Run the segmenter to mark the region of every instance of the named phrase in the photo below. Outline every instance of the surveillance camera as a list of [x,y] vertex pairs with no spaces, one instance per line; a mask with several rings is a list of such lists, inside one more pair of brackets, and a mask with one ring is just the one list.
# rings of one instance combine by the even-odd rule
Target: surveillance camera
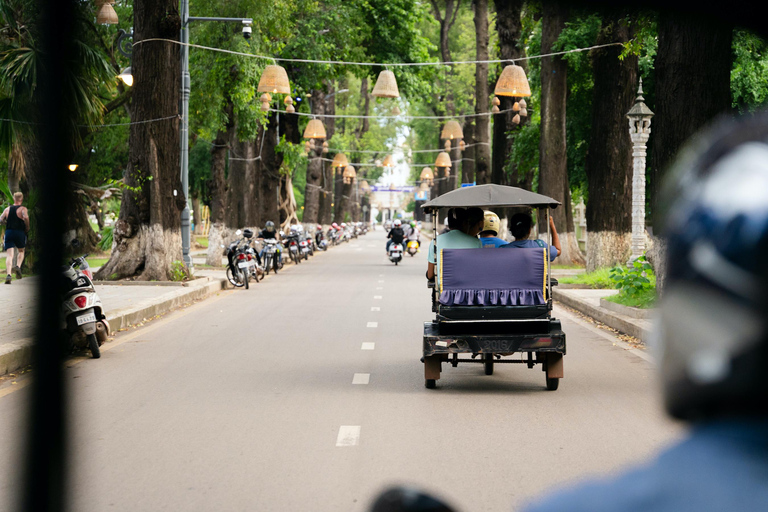
[[243,27],[242,32],[243,36],[246,40],[251,38],[252,32],[251,21],[243,21]]

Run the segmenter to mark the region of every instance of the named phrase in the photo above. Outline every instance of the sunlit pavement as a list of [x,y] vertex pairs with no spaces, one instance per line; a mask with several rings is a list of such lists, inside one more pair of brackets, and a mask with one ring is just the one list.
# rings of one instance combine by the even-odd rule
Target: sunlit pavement
[[[384,233],[379,229],[243,290],[230,291],[119,336],[105,347],[101,360],[77,360],[66,372],[72,397],[70,411],[70,509],[79,511],[222,510],[317,511],[366,510],[374,496],[388,485],[407,483],[439,495],[461,510],[507,511],[558,485],[612,472],[647,458],[679,435],[679,427],[664,418],[657,399],[653,366],[610,336],[557,309],[568,338],[564,377],[558,391],[546,391],[543,371],[519,365],[498,365],[493,376],[484,376],[481,365],[446,366],[435,390],[425,389],[420,359],[422,322],[431,318],[429,294],[425,284],[426,250],[396,266],[384,256]],[[20,475],[25,406],[29,388],[21,380],[18,390],[0,386],[0,510],[12,510]]]

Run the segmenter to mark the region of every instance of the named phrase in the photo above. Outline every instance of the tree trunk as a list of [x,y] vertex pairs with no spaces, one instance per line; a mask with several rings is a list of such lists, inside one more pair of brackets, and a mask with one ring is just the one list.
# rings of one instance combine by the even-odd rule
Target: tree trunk
[[658,47],[655,65],[655,88],[656,105],[649,105],[655,112],[650,140],[652,165],[649,170],[649,195],[651,215],[655,213],[658,192],[665,172],[676,156],[679,149],[695,133],[718,116],[731,110],[730,82],[732,41],[732,26],[719,20],[705,20],[696,17],[663,11],[659,16],[658,27]]
[[262,141],[261,129],[257,141],[260,145],[259,151],[261,158],[258,162],[259,183],[260,217],[263,223],[270,221],[279,224],[279,193],[280,177],[279,173],[283,158],[282,153],[275,152],[278,144],[278,123],[277,114],[273,112],[269,116],[267,128]]
[[[569,183],[567,168],[566,133],[567,62],[560,57],[544,57],[541,63],[542,90],[541,95],[541,127],[539,193],[552,197],[560,202],[561,206],[552,211],[556,227],[560,236],[562,250],[558,258],[559,262],[565,264],[584,264],[585,260],[578,246],[574,230]],[[567,16],[567,9],[556,3],[544,2],[543,7],[541,54],[552,53],[552,46],[564,27]],[[545,233],[547,228],[545,215],[539,215],[539,233]]]
[[198,235],[202,232],[201,226],[202,214],[201,201],[199,195],[193,195],[191,199],[192,209],[192,215],[194,226],[193,234]]
[[[490,183],[491,173],[490,137],[490,115],[481,115],[474,118],[475,129],[474,136],[475,143],[482,143],[475,147],[475,181],[479,184],[485,184]],[[489,41],[488,0],[474,0],[474,20],[476,32],[476,60],[486,62],[489,58],[488,49]],[[476,63],[475,110],[476,114],[485,114],[489,112],[488,63]]]
[[212,176],[210,184],[211,196],[211,224],[226,222],[228,202],[228,191],[226,173],[228,162],[228,154],[234,133],[234,126],[233,105],[231,98],[227,98],[227,102],[224,110],[228,120],[224,131],[218,131],[211,150],[211,174]]
[[[588,199],[586,207],[586,218],[589,231],[587,245],[587,271],[624,264],[630,255],[632,192],[632,147],[627,128],[626,114],[633,105],[636,93],[638,60],[636,56],[627,56],[623,61],[618,59],[622,47],[608,47],[591,51],[594,81],[594,97],[600,101],[593,101],[590,139],[585,165],[588,184]],[[629,41],[633,36],[621,12],[612,12],[605,15],[596,45]]]
[[[523,1],[519,0],[495,0],[496,13],[497,13],[496,26],[499,42],[500,58],[506,60],[517,60],[525,54],[517,46],[521,38],[522,27],[521,16]],[[514,140],[515,133],[522,124],[518,125],[512,122],[515,112],[507,112],[503,114],[497,114],[493,116],[492,140],[493,144],[491,182],[506,185],[510,184],[510,177],[507,173],[505,168],[510,156]],[[513,98],[501,96],[499,108],[501,111],[512,109],[515,100]],[[500,64],[500,72],[509,62]]]
[[241,228],[246,225],[246,192],[248,185],[246,177],[246,167],[244,159],[246,152],[247,142],[241,142],[237,140],[237,126],[233,131],[228,154],[229,169],[228,182],[228,191],[226,223],[227,227],[234,229]]
[[[97,279],[111,279],[135,276],[142,280],[168,280],[173,262],[181,260],[181,248],[180,215],[185,205],[185,199],[181,193],[180,170],[180,139],[178,119],[131,125],[129,143],[129,161],[125,182],[131,188],[123,194],[120,216],[114,231],[116,245],[109,260],[97,274]],[[134,78],[131,119],[138,120],[166,117],[178,112],[180,85],[179,47],[175,45],[140,45],[135,47],[132,59],[132,70]],[[176,0],[134,3],[134,40],[157,38],[178,40],[181,24]]]
[[257,142],[248,140],[242,144],[245,172],[245,181],[246,187],[240,192],[244,196],[244,212],[245,216],[243,226],[257,226],[261,224],[259,210],[257,162],[256,158],[258,149]]
[[471,183],[475,181],[475,164],[476,150],[474,134],[474,123],[467,118],[463,127],[464,140],[467,147],[462,156],[461,169],[462,174],[461,183]]
[[[323,174],[322,146],[317,144],[315,150],[311,150],[308,156],[309,159],[306,172],[306,184],[304,198],[304,207],[303,222],[308,223],[316,223],[320,216],[320,196]],[[312,113],[318,115],[325,115],[325,100],[326,96],[323,90],[316,89],[312,91],[311,108]],[[326,134],[331,138],[326,129]]]

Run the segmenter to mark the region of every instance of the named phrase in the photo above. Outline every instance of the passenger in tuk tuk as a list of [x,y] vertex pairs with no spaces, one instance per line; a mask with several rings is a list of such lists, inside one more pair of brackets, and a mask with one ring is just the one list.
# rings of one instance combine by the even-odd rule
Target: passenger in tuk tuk
[[484,211],[484,223],[482,231],[478,234],[483,248],[497,248],[508,243],[497,236],[500,230],[500,220],[497,214],[491,211]]
[[[450,231],[440,235],[436,239],[439,249],[463,249],[482,248],[481,241],[477,238],[478,233],[483,229],[484,221],[484,213],[482,209],[478,208],[470,208],[468,209],[458,208],[449,209],[448,223]],[[436,263],[435,240],[430,243],[428,254],[428,259],[427,280],[434,280],[436,273]]]
[[[548,247],[547,243],[539,239],[533,240],[529,239],[532,227],[532,218],[530,214],[524,213],[517,213],[510,219],[510,230],[515,239],[513,242],[501,246],[500,248],[535,248],[539,247],[544,248]],[[561,246],[558,234],[551,216],[549,220],[552,233],[552,237],[553,243],[550,249],[550,261],[553,261],[561,251]]]

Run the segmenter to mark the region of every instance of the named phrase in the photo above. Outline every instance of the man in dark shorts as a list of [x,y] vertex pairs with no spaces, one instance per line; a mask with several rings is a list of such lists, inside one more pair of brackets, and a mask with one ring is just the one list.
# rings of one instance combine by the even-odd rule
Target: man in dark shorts
[[[22,205],[23,195],[20,191],[14,194],[14,204],[4,210],[0,216],[0,223],[6,224],[6,229],[4,241],[4,249],[6,252],[6,274],[5,284],[10,284],[12,277],[12,271],[15,272],[17,280],[22,278],[21,267],[24,257],[26,242],[26,234],[29,230],[29,218],[27,208]],[[12,249],[16,249],[16,265],[13,267],[14,259]]]

